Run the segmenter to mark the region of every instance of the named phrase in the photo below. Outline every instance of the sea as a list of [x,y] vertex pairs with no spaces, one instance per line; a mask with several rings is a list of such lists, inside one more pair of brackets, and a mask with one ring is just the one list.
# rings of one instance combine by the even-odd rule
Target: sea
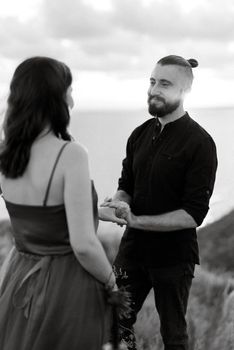
[[[125,156],[126,144],[128,138],[133,129],[151,117],[146,110],[139,110],[89,111],[80,111],[75,110],[71,115],[70,131],[74,138],[86,147],[89,155],[90,175],[94,181],[100,203],[107,197],[111,196],[115,193],[121,171],[122,161]],[[203,226],[215,221],[234,209],[234,107],[230,108],[222,108],[199,108],[189,109],[189,115],[208,131],[213,138],[217,146],[218,162],[218,167],[214,191],[210,203],[210,209],[204,222]],[[1,197],[0,202],[0,219],[9,218],[4,203]]]

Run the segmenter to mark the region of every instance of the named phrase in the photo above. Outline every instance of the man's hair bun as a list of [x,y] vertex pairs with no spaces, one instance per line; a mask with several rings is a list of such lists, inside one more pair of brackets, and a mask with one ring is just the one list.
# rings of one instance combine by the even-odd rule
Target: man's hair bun
[[187,60],[191,67],[194,68],[198,66],[198,61],[195,59],[192,58]]

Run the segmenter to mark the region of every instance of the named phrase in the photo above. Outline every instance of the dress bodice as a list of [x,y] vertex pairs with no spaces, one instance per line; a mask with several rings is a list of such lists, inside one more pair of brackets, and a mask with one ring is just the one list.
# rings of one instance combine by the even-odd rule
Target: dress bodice
[[[13,203],[5,200],[6,205],[10,218],[16,247],[18,251],[39,255],[54,255],[67,254],[73,252],[70,243],[68,226],[64,204],[59,205],[47,206],[47,202],[49,195],[50,188],[55,170],[60,156],[63,150],[68,143],[65,143],[60,150],[55,162],[49,181],[44,198],[43,205],[26,205]],[[95,230],[97,230],[98,223],[97,194],[93,182],[91,180],[93,207],[93,213]]]
[[6,206],[9,213],[15,241],[16,248],[20,251],[26,252],[39,255],[45,255],[66,253],[71,251],[71,247],[69,243],[69,237],[64,205],[56,206],[49,206],[45,207],[41,206],[32,206],[20,205],[9,202],[6,201]]
[[[65,254],[72,251],[70,244],[68,226],[66,216],[65,205],[43,206],[21,205],[5,201],[12,225],[16,248],[20,251],[26,252],[39,255],[52,255]],[[95,229],[97,229],[98,222],[97,211],[97,194],[92,181],[93,207],[94,221]]]

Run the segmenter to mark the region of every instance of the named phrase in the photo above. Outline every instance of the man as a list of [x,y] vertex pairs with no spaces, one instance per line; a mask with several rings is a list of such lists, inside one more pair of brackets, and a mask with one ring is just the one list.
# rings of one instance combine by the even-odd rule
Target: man
[[133,311],[130,317],[121,321],[122,337],[129,349],[136,349],[133,326],[136,320],[136,316],[151,288],[154,288],[155,304],[160,320],[160,328],[165,350],[188,350],[188,337],[185,317],[188,299],[194,271],[195,264],[199,264],[199,259],[196,229],[202,223],[209,209],[209,200],[213,190],[217,165],[216,148],[214,142],[209,134],[184,111],[183,103],[185,95],[190,91],[193,79],[192,67],[197,67],[197,60],[186,60],[180,56],[170,55],[159,60],[150,77],[150,86],[148,92],[148,110],[153,117],[134,130],[127,143],[127,155],[123,162],[122,174],[119,180],[118,190],[112,200],[107,201],[102,205],[107,207],[100,210],[100,218],[121,223],[125,220],[127,227],[124,233],[114,265],[119,286],[123,285],[127,286],[132,296],[132,305]]

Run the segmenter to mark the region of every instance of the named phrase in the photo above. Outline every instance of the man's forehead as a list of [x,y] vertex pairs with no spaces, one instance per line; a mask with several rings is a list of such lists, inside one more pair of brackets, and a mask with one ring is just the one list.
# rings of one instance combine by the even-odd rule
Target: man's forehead
[[151,78],[157,80],[166,80],[174,82],[179,80],[184,79],[185,75],[185,70],[183,67],[176,65],[165,65],[157,64],[151,74]]

